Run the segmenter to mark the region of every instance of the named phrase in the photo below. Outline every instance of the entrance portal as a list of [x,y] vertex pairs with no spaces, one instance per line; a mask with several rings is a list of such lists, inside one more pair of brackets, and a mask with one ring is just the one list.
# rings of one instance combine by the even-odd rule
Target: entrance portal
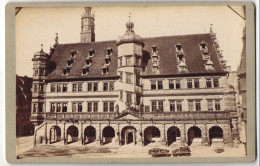
[[107,144],[112,142],[113,138],[115,137],[115,133],[114,129],[110,126],[108,126],[104,128],[102,133],[103,137],[102,141],[103,139],[103,144]]
[[147,127],[144,131],[144,145],[146,145],[150,143],[157,142],[160,140],[160,130],[156,127],[152,126],[154,127]]
[[60,142],[61,140],[61,130],[59,126],[53,126],[52,128],[51,126],[50,133],[50,144],[57,142]]
[[93,126],[89,126],[85,128],[84,133],[84,144],[88,144],[94,142],[96,139],[96,130]]
[[219,139],[223,139],[223,131],[220,127],[216,126],[214,126],[210,128],[209,133],[209,137],[210,145],[212,145],[212,140],[215,138]]
[[121,143],[122,145],[127,144],[133,143],[136,144],[136,128],[132,126],[127,126],[123,128],[121,134]]
[[201,138],[201,131],[198,127],[194,126],[190,128],[189,127],[188,134],[188,145],[190,146],[192,143],[194,138]]
[[133,133],[131,132],[129,132],[127,136],[127,144],[129,144],[133,142]]
[[168,145],[169,147],[172,143],[176,142],[178,136],[179,138],[180,136],[180,130],[176,127],[170,127],[167,132],[167,137]]
[[78,140],[78,136],[79,132],[77,127],[75,126],[70,126],[67,130],[67,144],[74,143],[72,142],[77,142]]

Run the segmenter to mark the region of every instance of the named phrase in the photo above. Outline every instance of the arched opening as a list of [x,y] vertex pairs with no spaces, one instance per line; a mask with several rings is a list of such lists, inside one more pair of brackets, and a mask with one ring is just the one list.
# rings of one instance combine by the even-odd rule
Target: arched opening
[[88,144],[94,142],[96,139],[96,130],[93,126],[89,126],[85,128],[84,133],[84,144]]
[[156,127],[152,126],[154,127],[147,127],[144,131],[144,145],[147,145],[151,143],[158,142],[160,139],[160,130]]
[[[209,137],[210,145],[212,145],[212,141],[213,143],[214,139],[223,139],[223,130],[218,126],[214,126],[210,128],[209,131]],[[221,140],[217,140],[219,141]]]
[[135,127],[129,126],[127,126],[123,128],[121,134],[121,144],[124,145],[133,143],[136,144],[136,131],[137,131]]
[[112,142],[114,137],[115,137],[115,133],[114,129],[110,126],[108,126],[104,128],[102,133],[103,137],[103,143],[104,145],[109,143]]
[[177,141],[177,137],[180,137],[180,132],[179,128],[175,127],[170,127],[167,132],[167,136],[168,146],[169,146],[173,143]]
[[201,138],[201,131],[198,127],[194,126],[190,128],[189,127],[188,134],[188,145],[190,146],[192,143],[195,137],[196,138]]
[[77,142],[78,141],[78,137],[79,133],[78,128],[75,126],[70,126],[67,130],[67,136],[66,141],[67,139],[67,144],[74,143],[72,142]]
[[51,126],[50,133],[50,144],[54,143],[62,141],[61,140],[61,130],[59,126],[53,126],[52,128]]

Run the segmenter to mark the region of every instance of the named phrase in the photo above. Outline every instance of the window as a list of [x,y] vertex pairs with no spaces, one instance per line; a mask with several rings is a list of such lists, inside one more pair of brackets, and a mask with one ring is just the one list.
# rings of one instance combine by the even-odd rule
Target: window
[[119,58],[119,67],[122,67],[122,58]]
[[98,83],[94,83],[93,86],[94,84],[93,88],[93,91],[98,91]]
[[78,84],[78,91],[82,91],[82,84]]
[[182,102],[181,101],[177,101],[177,111],[182,111]]
[[121,70],[119,73],[120,76],[119,81],[122,82],[123,80],[123,72]]
[[61,84],[57,84],[57,92],[61,92]]
[[110,61],[110,59],[108,58],[105,59],[105,64],[107,64],[108,65]]
[[175,101],[170,101],[170,111],[173,112],[175,111]]
[[156,101],[152,101],[152,112],[155,112],[157,108],[157,102]]
[[89,102],[88,105],[88,112],[92,112],[92,102]]
[[98,103],[96,102],[94,102],[94,108],[93,112],[98,112]]
[[132,94],[131,93],[127,93],[127,102],[131,104],[132,102]]
[[[51,113],[54,113],[55,111],[55,103],[51,103]],[[34,106],[34,110],[36,106],[36,105],[35,103]]]
[[163,89],[163,86],[162,81],[158,81],[158,89]]
[[181,85],[180,87],[180,80],[176,80],[176,89],[180,89]]
[[195,79],[194,82],[194,84],[195,88],[199,88],[199,79]]
[[176,50],[179,51],[183,50],[182,49],[182,46],[179,42],[176,46]]
[[63,75],[67,75],[68,71],[67,69],[63,69]]
[[34,70],[34,75],[38,75],[38,70]]
[[103,91],[108,91],[108,83],[103,83]]
[[110,112],[114,112],[114,102],[110,102]]
[[57,111],[55,112],[61,112],[61,103],[57,103]]
[[213,83],[215,88],[218,87],[219,87],[219,83],[218,78],[214,78],[213,81]]
[[103,105],[104,108],[103,109],[104,112],[108,112],[108,102],[104,102]]
[[140,57],[136,57],[136,64],[135,62],[136,66],[140,66]]
[[136,85],[139,86],[140,86],[140,75],[137,74],[136,77]]
[[82,74],[85,75],[89,72],[89,68],[83,68],[82,70]]
[[55,92],[55,85],[53,83],[51,86],[51,92]]
[[156,89],[156,81],[151,81],[151,87],[152,91],[154,89]]
[[[37,109],[37,104],[33,104],[33,113],[35,113]],[[54,111],[55,109],[55,104],[54,106]]]
[[72,103],[72,112],[76,112],[76,103]]
[[62,112],[67,112],[67,103],[63,103],[62,106]]
[[159,111],[162,112],[164,111],[163,102],[164,101],[159,101],[158,104]]
[[174,80],[169,80],[169,89],[174,89]]
[[194,110],[193,107],[193,101],[188,101],[188,109],[189,111],[193,111]]
[[200,111],[201,110],[201,106],[200,101],[196,100],[198,101],[195,101],[195,103],[196,111]]
[[73,91],[74,93],[77,89],[77,84],[73,84]]
[[220,100],[215,100],[215,110],[220,110]]
[[67,92],[67,84],[63,84],[63,92]]
[[44,76],[44,69],[40,69],[39,71],[39,75],[42,76]]
[[207,88],[211,88],[211,79],[206,79],[206,86]]
[[192,88],[192,80],[187,80],[187,86],[188,88]]
[[132,82],[132,74],[130,73],[126,73],[126,83],[127,83],[131,84]]
[[114,90],[114,82],[110,82],[109,86],[109,90],[112,91]]
[[126,66],[131,66],[131,57],[126,57]]
[[78,112],[82,112],[82,103],[78,103]]
[[34,87],[34,92],[37,92],[37,84],[35,84]]
[[107,68],[103,68],[102,71],[103,74],[107,74]]
[[43,90],[43,86],[45,85],[41,84],[39,86],[39,91],[42,92]]
[[122,102],[123,98],[123,90],[120,90],[120,93],[119,100],[121,100]]
[[145,106],[145,113],[149,113],[150,111],[149,110],[149,106]]
[[213,110],[213,101],[212,100],[208,100],[208,110]]
[[91,62],[91,60],[89,59],[86,60],[86,65],[89,66],[90,66]]
[[92,83],[88,83],[88,91],[92,91]]

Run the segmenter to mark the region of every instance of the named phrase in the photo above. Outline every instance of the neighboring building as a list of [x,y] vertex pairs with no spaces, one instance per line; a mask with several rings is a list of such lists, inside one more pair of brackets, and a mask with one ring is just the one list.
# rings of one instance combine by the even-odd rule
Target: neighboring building
[[121,145],[132,143],[146,145],[153,142],[159,142],[168,146],[172,144],[193,144],[210,145],[216,141],[220,141],[227,145],[231,145],[238,140],[237,117],[234,99],[235,92],[234,88],[228,84],[228,72],[215,35],[212,30],[207,34],[201,34],[147,38],[143,39],[134,33],[134,24],[130,21],[126,23],[126,33],[117,40],[95,42],[94,25],[94,19],[91,13],[91,8],[88,7],[82,17],[81,43],[63,44],[58,44],[58,36],[48,55],[42,50],[34,55],[33,96],[31,121],[37,126],[35,132],[35,143],[42,139],[47,143],[52,143],[62,141],[66,144],[73,142],[84,144],[96,142],[102,145],[112,142]]
[[25,76],[24,77],[16,75],[16,135],[17,137],[21,136],[32,135],[34,131],[34,127],[30,121],[31,111],[32,94],[31,90],[32,86],[32,78]]

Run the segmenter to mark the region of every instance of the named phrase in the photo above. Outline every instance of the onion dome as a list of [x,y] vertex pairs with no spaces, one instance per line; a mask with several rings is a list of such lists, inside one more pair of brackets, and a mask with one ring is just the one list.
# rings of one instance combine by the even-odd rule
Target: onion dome
[[40,51],[35,53],[34,56],[35,57],[31,60],[35,60],[39,58],[42,59],[47,59],[49,55],[45,52],[44,52],[42,47],[44,46],[42,44],[41,46],[41,50]]
[[125,43],[138,43],[144,45],[144,43],[141,37],[138,35],[134,33],[134,23],[130,21],[126,23],[126,32],[123,36],[119,37],[119,38],[116,42],[117,46],[122,44]]

